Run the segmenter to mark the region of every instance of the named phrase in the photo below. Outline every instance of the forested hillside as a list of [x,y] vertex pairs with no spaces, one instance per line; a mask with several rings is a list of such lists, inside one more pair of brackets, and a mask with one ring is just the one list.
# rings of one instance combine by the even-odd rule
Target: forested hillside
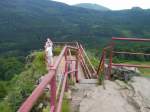
[[[139,8],[134,8],[130,10],[114,11],[97,11],[80,8],[61,3],[48,0],[1,0],[0,3],[0,55],[0,65],[1,63],[0,72],[1,70],[0,76],[0,80],[10,80],[13,76],[21,71],[25,61],[25,57],[31,50],[35,50],[42,49],[46,38],[49,37],[54,41],[78,41],[83,43],[87,47],[91,48],[95,50],[95,48],[99,48],[107,44],[110,40],[112,36],[131,37],[150,38],[150,10],[143,10]],[[139,45],[136,45],[136,47],[143,48]],[[96,50],[100,51],[99,49]]]
[[66,5],[62,3],[46,0],[5,0],[1,0],[0,3],[0,44],[0,53],[4,55],[25,55],[29,50],[38,49],[42,48],[45,38],[50,37],[55,41],[71,41],[76,40],[82,42],[88,46],[93,47],[102,46],[103,42],[108,42],[112,36],[133,37],[142,37],[146,38],[150,37],[150,10],[134,9],[130,10],[114,11],[109,11],[105,12],[101,11],[96,11],[75,7]]
[[82,7],[83,8],[96,10],[101,11],[109,11],[110,9],[103,6],[97,4],[87,3],[80,3],[73,6],[79,7]]

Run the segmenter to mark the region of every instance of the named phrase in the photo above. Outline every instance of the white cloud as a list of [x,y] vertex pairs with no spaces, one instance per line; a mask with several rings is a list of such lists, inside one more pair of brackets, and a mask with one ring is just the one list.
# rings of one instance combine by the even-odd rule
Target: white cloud
[[114,10],[125,9],[127,9],[137,6],[145,9],[150,8],[150,0],[56,0],[54,1],[58,1],[66,3],[71,5],[79,3],[94,3],[99,4]]

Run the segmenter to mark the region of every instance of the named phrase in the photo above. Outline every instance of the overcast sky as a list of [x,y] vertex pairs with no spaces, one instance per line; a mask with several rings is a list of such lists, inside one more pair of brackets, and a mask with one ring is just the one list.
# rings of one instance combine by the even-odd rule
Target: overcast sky
[[109,8],[113,10],[128,9],[129,9],[136,6],[140,7],[145,9],[150,8],[150,0],[54,0],[56,1],[63,2],[71,5],[79,3],[95,3]]

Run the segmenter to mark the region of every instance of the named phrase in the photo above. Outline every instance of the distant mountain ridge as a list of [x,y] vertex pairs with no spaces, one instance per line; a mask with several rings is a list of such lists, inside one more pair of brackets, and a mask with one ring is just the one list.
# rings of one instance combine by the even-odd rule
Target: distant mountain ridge
[[8,52],[9,55],[15,54],[16,55],[21,55],[31,50],[36,49],[43,48],[43,44],[47,37],[51,37],[52,41],[78,41],[82,42],[85,46],[92,47],[97,47],[102,46],[111,39],[112,36],[123,37],[137,37],[150,38],[150,10],[138,10],[132,9],[117,11],[99,11],[83,8],[68,5],[63,3],[46,0],[0,0],[0,53]]
[[88,3],[82,3],[78,4],[74,5],[74,6],[83,8],[95,10],[102,11],[109,11],[110,9],[106,7],[96,4]]

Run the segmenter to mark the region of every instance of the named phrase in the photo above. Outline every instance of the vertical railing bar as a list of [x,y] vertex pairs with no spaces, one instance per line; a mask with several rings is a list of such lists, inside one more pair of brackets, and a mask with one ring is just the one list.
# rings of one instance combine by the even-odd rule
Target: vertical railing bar
[[88,73],[89,78],[91,78],[91,74],[89,68],[88,70],[88,66],[86,64],[83,56],[80,49],[79,48],[79,53],[84,66],[85,66],[86,69]]
[[113,59],[112,61],[113,55],[113,50],[114,44],[112,40],[110,47],[111,45],[110,50],[110,55],[109,60],[108,73],[106,78],[108,79],[106,80],[109,80],[111,75],[112,67],[112,63]]
[[84,70],[84,72],[83,70],[84,74],[87,74],[83,76],[85,76],[85,78],[89,79],[87,78],[91,78],[87,75],[88,73],[81,59],[80,62],[81,65]]
[[106,50],[103,50],[102,55],[100,59],[100,61],[97,72],[97,75],[99,75],[100,70],[102,62],[104,58],[103,59],[104,55],[104,51]]
[[[68,63],[68,57],[67,56],[69,52],[69,48],[67,48],[65,55],[65,70],[64,75],[68,72],[68,71],[69,63],[68,65],[69,61]],[[65,91],[68,91],[68,80],[66,80]],[[67,75],[68,75],[68,74],[67,73]],[[65,77],[66,76],[64,76],[64,77]]]
[[82,58],[81,54],[79,50],[79,58],[81,59],[79,59],[82,66],[83,66],[84,72],[86,74],[86,78],[90,78],[89,74],[88,69],[87,69],[83,59],[82,60],[83,56]]
[[91,67],[93,72],[94,72],[95,75],[96,73],[96,71],[89,58],[87,54],[83,48],[81,44],[80,46],[82,50],[85,55],[85,57],[86,57],[88,62]]
[[[52,112],[55,112],[56,109],[56,74],[54,76],[50,83],[51,86],[50,85],[51,89],[50,89],[51,96],[50,96],[50,107],[54,107],[54,108]],[[55,72],[56,73],[56,72]]]
[[79,49],[78,47],[76,59],[75,68],[77,71],[75,73],[76,82],[78,83],[79,82],[78,75],[78,66],[79,62],[78,64],[79,60]]
[[64,79],[61,91],[58,103],[58,106],[56,112],[61,112],[62,104],[63,99],[66,85],[67,78],[67,74],[65,74],[64,77]]

